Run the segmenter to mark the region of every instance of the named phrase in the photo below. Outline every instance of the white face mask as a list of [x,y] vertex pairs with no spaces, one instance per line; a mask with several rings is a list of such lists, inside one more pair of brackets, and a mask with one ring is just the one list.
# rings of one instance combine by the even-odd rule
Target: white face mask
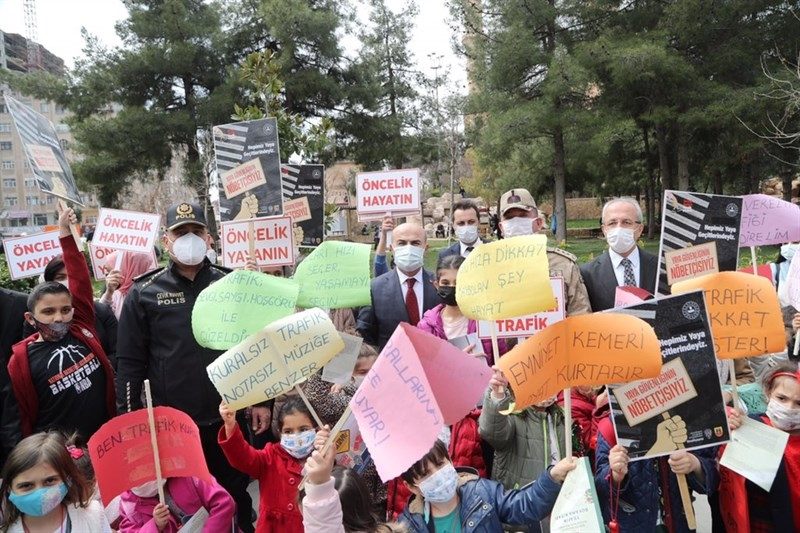
[[451,463],[448,463],[441,468],[419,483],[418,487],[424,498],[427,502],[434,503],[447,503],[455,497],[458,485],[459,475]]
[[800,429],[800,409],[791,409],[786,407],[782,404],[772,398],[768,403],[766,413],[775,427],[784,431],[794,431]]
[[193,266],[200,264],[205,259],[208,248],[206,241],[193,233],[187,233],[172,241],[172,253],[176,261],[184,265]]
[[365,375],[361,375],[355,376],[355,374],[352,378],[352,380],[356,388],[359,388],[364,381],[364,380],[366,376]]
[[619,254],[623,254],[632,250],[636,243],[634,231],[632,229],[628,228],[615,227],[607,232],[606,239],[611,249]]
[[525,217],[515,217],[501,222],[504,238],[509,238],[517,236],[533,235],[533,219]]
[[470,245],[476,242],[478,238],[478,230],[477,226],[473,225],[467,225],[463,226],[455,226],[455,233],[460,242],[466,245]]
[[393,249],[394,261],[398,268],[403,272],[414,272],[423,266],[424,258],[424,249],[421,247],[410,245],[403,246],[400,246]]
[[[158,493],[159,486],[158,481],[152,480],[141,485],[137,487],[132,488],[131,491],[134,494],[142,498],[150,498],[155,497]],[[161,479],[161,487],[166,483],[166,479]]]

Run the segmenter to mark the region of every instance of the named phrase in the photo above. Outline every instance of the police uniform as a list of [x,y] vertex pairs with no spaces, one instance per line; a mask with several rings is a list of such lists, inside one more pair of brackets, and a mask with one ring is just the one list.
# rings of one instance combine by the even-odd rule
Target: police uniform
[[[142,407],[143,380],[149,379],[154,405],[174,407],[188,414],[198,425],[205,456],[210,472],[235,500],[239,509],[239,524],[243,531],[251,531],[251,500],[246,491],[248,477],[229,466],[217,443],[217,433],[222,423],[218,410],[221,399],[208,377],[206,367],[224,352],[201,347],[194,339],[191,322],[193,306],[200,292],[229,273],[229,269],[217,266],[205,259],[192,281],[180,274],[174,262],[138,277],[125,299],[119,320],[116,386],[118,411],[122,413]],[[169,209],[167,216],[167,227],[171,229],[187,223],[206,224],[201,208],[195,204],[182,203]]]

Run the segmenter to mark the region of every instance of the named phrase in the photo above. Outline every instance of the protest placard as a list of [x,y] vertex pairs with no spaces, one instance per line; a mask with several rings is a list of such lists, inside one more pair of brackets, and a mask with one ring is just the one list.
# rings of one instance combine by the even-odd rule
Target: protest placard
[[370,246],[365,244],[337,241],[326,241],[322,243],[297,266],[293,279],[299,283],[298,306],[306,308],[317,306],[330,309],[365,306],[371,304],[370,287]]
[[[528,337],[563,319],[566,315],[566,304],[563,277],[551,277],[550,281],[555,301],[555,306],[549,310],[518,317],[494,320],[498,338],[511,338]],[[477,333],[480,338],[491,338],[492,334],[491,321],[481,320],[477,322]]]
[[13,280],[36,276],[43,273],[48,262],[62,253],[59,238],[60,230],[55,230],[19,237],[11,237],[3,240],[3,247],[11,278]]
[[739,242],[740,247],[756,246],[787,243],[800,241],[800,206],[775,197],[762,194],[743,195],[741,226]]
[[781,292],[785,291],[786,299],[796,310],[800,310],[800,254],[795,253],[790,264],[786,279]]
[[[660,344],[664,364],[660,373],[647,379],[625,384],[612,385],[609,400],[618,443],[626,447],[632,460],[669,454],[680,448],[693,449],[717,445],[727,441],[729,433],[715,357],[711,340],[711,332],[704,296],[701,291],[646,301],[614,312],[636,316],[651,325]],[[670,429],[675,430],[676,438],[672,439]]]
[[497,362],[514,392],[516,407],[521,409],[550,398],[563,389],[575,386],[591,386],[609,383],[619,383],[656,376],[661,371],[661,353],[655,333],[647,323],[635,317],[610,313],[568,317],[538,333],[515,347]]
[[53,125],[47,118],[12,97],[7,92],[4,96],[7,108],[11,115],[22,142],[32,172],[38,186],[41,191],[82,206],[82,201],[67,159],[61,147],[60,142]]
[[[471,356],[442,340],[405,323],[401,323],[390,338],[377,360],[349,404],[357,420],[363,439],[369,450],[381,478],[385,483],[398,476],[430,450],[443,425],[451,425],[462,418],[475,407],[485,391],[492,372],[484,362]],[[458,387],[453,386],[453,369],[458,369]]]
[[240,409],[284,394],[319,370],[336,354],[344,348],[344,343],[327,314],[319,308],[307,310],[276,320],[221,355],[207,367],[208,376],[224,401],[235,409]]
[[275,266],[294,265],[295,258],[291,219],[285,216],[255,218],[250,220],[228,221],[221,224],[222,257],[223,265],[229,268],[241,268],[245,266],[248,260],[250,252],[250,232],[252,227],[253,255],[257,265],[261,267],[268,266]]
[[283,214],[282,189],[277,124],[275,117],[213,126],[212,132],[214,144],[216,168],[223,186],[219,199],[219,213],[222,221],[241,220]]
[[297,299],[298,285],[293,280],[245,270],[236,270],[205,289],[198,295],[192,310],[192,327],[195,340],[202,346],[214,349],[228,349],[243,341],[250,335],[258,331],[271,322],[294,313]]
[[310,247],[317,246],[323,242],[325,229],[324,188],[324,165],[289,165],[285,164],[281,166],[284,201],[284,215],[291,217],[299,233],[303,233],[301,237],[295,239],[296,245],[304,247]]
[[[90,242],[89,249],[89,255],[93,273],[96,280],[104,280],[109,272],[114,269],[114,264],[108,261],[109,257],[113,258],[127,252],[121,251],[117,251],[113,249],[95,245]],[[154,248],[148,255],[152,258],[152,268],[155,269],[158,265],[158,259]]]
[[[739,239],[742,205],[742,197],[737,197],[669,190],[664,194],[662,224],[659,254],[659,269],[656,282],[656,295],[670,294],[670,284],[668,276],[666,253],[708,243],[714,243],[716,255],[716,267],[718,271],[735,271],[738,264]],[[690,255],[683,260],[678,262],[676,270],[669,274],[677,279],[686,279],[682,276],[699,274],[711,266],[707,249],[695,258]]]
[[334,444],[336,448],[336,464],[343,467],[352,469],[357,473],[361,475],[366,467],[371,462],[371,457],[361,434],[355,415],[349,409],[345,413],[346,419],[335,437]]
[[160,227],[160,215],[115,209],[101,208],[92,240],[94,245],[115,249],[150,254],[154,248]]
[[718,259],[716,249],[716,241],[676,250],[665,252],[665,259],[667,275],[667,283],[672,286],[677,282],[702,276],[706,274],[719,272]]
[[350,383],[353,376],[353,371],[363,343],[363,338],[345,333],[339,333],[344,343],[344,348],[337,354],[323,367],[322,378],[326,382],[342,385]]
[[379,220],[389,213],[395,217],[421,213],[419,169],[400,169],[374,172],[364,172],[356,174],[356,195],[358,216],[360,221]]
[[765,278],[738,272],[721,272],[677,283],[672,289],[673,293],[678,294],[701,290],[705,292],[705,302],[710,318],[710,323],[717,357],[724,359],[733,359],[751,356],[757,356],[780,352],[786,349],[786,342],[780,305],[772,284]]
[[[106,505],[118,495],[125,491],[156,479],[155,463],[146,408],[115,417],[101,427],[88,441],[88,449],[102,499]],[[154,415],[162,478],[175,477],[197,477],[207,482],[211,479],[206,463],[197,426],[187,414],[171,407],[154,407]]]
[[546,253],[547,240],[545,235],[531,235],[510,238],[485,244],[475,249],[465,260],[458,271],[456,287],[456,298],[464,315],[477,320],[509,319],[555,308],[556,304],[549,275],[549,265]]
[[596,490],[590,462],[588,457],[582,457],[575,459],[578,463],[576,469],[568,473],[562,485],[550,516],[550,533],[576,533],[601,532],[605,530]]

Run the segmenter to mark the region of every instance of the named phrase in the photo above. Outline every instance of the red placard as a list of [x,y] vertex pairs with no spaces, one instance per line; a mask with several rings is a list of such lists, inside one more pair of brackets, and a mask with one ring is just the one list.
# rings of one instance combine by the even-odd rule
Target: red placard
[[[103,502],[107,505],[114,498],[125,491],[156,479],[154,458],[146,409],[141,409],[114,418],[102,426],[88,441],[89,452]],[[187,414],[171,407],[155,407],[154,413],[162,474],[162,478],[177,477],[197,477],[206,481],[211,479],[204,456],[197,426]]]

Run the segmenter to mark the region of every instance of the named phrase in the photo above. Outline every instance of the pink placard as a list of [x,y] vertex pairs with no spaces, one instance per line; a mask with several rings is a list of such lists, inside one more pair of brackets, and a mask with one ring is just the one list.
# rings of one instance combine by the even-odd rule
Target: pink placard
[[[450,425],[462,418],[476,406],[486,389],[491,372],[484,362],[468,355],[443,340],[423,332],[405,323],[400,323],[350,403],[364,441],[369,449],[381,479],[386,482],[398,476],[429,451],[444,424]],[[458,384],[454,387],[454,375],[458,376]]]
[[652,294],[645,290],[638,287],[630,286],[617,286],[615,293],[615,308],[636,304],[646,300],[652,297]]
[[743,195],[743,201],[739,245],[744,247],[786,243],[800,241],[800,206],[790,203],[778,198],[762,194]]

